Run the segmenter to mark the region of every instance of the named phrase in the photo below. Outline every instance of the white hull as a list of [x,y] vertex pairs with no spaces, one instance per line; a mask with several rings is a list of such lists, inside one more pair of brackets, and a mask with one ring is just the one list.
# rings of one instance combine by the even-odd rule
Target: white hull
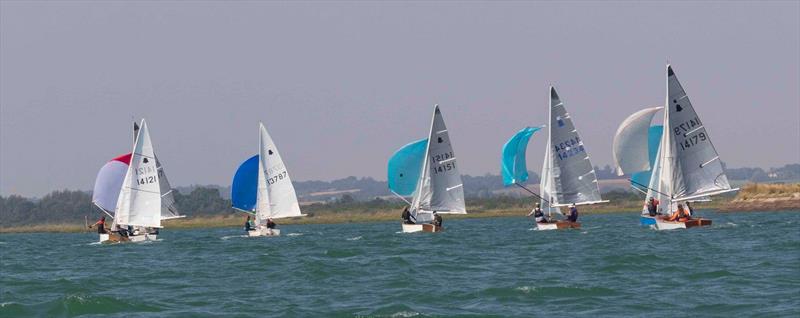
[[271,236],[280,236],[280,229],[271,229],[264,227],[260,227],[262,228],[257,228],[253,230],[248,231],[248,236],[250,237]]
[[99,234],[99,243],[113,243],[132,242],[136,243],[148,241],[157,241],[157,234],[144,234],[136,235],[125,237],[115,234]]
[[581,224],[577,222],[557,221],[559,222],[543,223],[536,223],[538,231],[539,230],[556,230],[561,229],[580,228]]
[[403,233],[427,232],[440,232],[444,229],[441,227],[437,227],[432,224],[404,224],[403,222],[402,227]]

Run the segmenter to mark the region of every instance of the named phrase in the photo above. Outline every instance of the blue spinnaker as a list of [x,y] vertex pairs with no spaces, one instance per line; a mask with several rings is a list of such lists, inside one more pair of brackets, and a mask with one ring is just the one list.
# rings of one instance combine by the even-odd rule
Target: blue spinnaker
[[414,193],[421,171],[427,145],[428,139],[426,138],[408,144],[396,151],[388,161],[388,185],[390,190],[401,196],[408,196]]
[[659,125],[649,127],[648,132],[648,151],[649,161],[651,169],[631,174],[632,186],[640,189],[644,186],[650,185],[649,184],[653,168],[655,167],[655,161],[659,148],[663,130],[663,126]]
[[501,171],[503,178],[504,185],[507,186],[517,183],[521,183],[527,181],[529,177],[526,165],[526,151],[528,143],[532,135],[543,127],[526,127],[518,132],[505,143],[502,152]]
[[254,155],[241,164],[235,174],[232,185],[231,192],[231,196],[232,206],[237,209],[247,211],[255,211],[257,196],[258,170],[259,160],[259,155]]

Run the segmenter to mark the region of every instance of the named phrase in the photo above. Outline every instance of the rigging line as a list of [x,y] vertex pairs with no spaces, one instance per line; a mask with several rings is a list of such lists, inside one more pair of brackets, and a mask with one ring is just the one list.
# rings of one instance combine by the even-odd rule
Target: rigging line
[[651,188],[647,186],[641,184],[631,179],[628,179],[630,182],[637,185],[647,189],[663,195],[669,197],[670,199],[674,198],[672,196],[659,191]]
[[535,193],[526,187],[518,183],[513,183],[516,185],[520,187],[533,195],[550,204],[550,202],[539,195]]

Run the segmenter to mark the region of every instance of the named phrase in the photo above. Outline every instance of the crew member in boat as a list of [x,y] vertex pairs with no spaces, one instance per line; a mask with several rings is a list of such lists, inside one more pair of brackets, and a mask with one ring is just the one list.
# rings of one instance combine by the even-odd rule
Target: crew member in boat
[[277,225],[271,218],[268,218],[267,220],[266,227],[269,229],[275,229]]
[[687,201],[686,204],[686,208],[689,220],[690,219],[695,215],[694,214],[694,209],[691,207],[690,202]]
[[123,237],[128,237],[129,235],[129,234],[128,230],[121,227],[121,225],[117,224],[116,224],[112,233],[116,233]]
[[245,231],[248,232],[254,229],[252,224],[251,217],[248,215],[245,223],[244,226]]
[[683,204],[678,204],[677,209],[676,211],[667,218],[665,219],[668,221],[673,221],[684,222],[689,220],[690,219],[689,212],[687,212],[684,208]]
[[102,216],[97,222],[92,225],[87,226],[90,228],[94,227],[92,226],[97,226],[97,230],[98,234],[105,234],[108,232],[106,227],[105,226],[105,221],[106,223],[105,216]]
[[658,206],[660,203],[659,201],[652,197],[650,197],[647,202],[646,207],[650,216],[655,216],[659,214],[658,211]]
[[432,212],[434,220],[433,221],[433,225],[437,227],[441,227],[443,222],[443,220],[441,216],[435,211]]
[[547,223],[549,222],[545,216],[540,206],[540,203],[537,202],[534,209],[526,216],[530,217],[532,215],[534,216],[536,224],[537,223]]
[[576,206],[574,203],[569,206],[569,213],[567,216],[567,221],[572,222],[577,222],[578,216],[578,211]]
[[403,211],[401,217],[403,221],[404,224],[414,224],[411,219],[411,214],[409,210],[408,206],[406,206]]

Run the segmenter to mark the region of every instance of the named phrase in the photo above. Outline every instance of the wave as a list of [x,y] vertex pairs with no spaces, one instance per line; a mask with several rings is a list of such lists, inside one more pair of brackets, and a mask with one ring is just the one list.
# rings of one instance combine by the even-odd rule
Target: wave
[[290,233],[286,235],[288,237],[301,236],[305,235],[302,233]]
[[347,240],[349,241],[353,241],[360,240],[364,237],[360,236],[355,236],[357,237],[348,238]]

